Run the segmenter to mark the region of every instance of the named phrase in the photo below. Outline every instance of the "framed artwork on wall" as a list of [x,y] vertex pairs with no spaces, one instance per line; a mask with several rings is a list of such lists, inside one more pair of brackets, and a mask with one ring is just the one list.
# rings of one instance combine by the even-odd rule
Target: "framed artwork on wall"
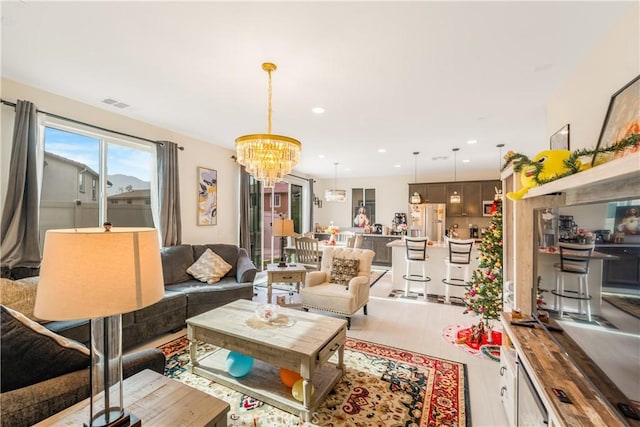
[[[614,94],[611,99],[609,105],[601,131],[596,150],[608,147],[613,145],[635,133],[640,133],[640,98],[640,74]],[[604,155],[596,152],[593,157],[591,164],[595,166],[598,156]],[[616,153],[617,158],[623,156],[632,150],[628,149],[621,152]]]
[[198,225],[217,225],[217,171],[212,169],[201,167],[197,167],[198,179]]
[[553,150],[559,149],[570,150],[570,138],[569,140],[570,134],[570,126],[571,125],[567,124],[560,129],[550,137],[550,149]]

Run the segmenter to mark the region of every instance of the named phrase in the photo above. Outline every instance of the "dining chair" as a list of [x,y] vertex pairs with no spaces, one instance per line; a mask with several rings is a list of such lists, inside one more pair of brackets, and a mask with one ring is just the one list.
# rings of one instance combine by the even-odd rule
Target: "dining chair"
[[304,266],[308,270],[319,270],[320,268],[321,254],[319,250],[319,241],[316,239],[305,237],[300,237],[295,239],[295,244],[296,262]]

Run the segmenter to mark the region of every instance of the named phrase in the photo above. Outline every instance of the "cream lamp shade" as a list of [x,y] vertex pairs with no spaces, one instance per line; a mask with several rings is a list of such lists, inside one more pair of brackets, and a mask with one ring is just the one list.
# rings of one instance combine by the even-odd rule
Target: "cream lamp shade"
[[294,225],[293,220],[289,219],[275,219],[273,222],[273,237],[287,237],[295,235],[294,229]]
[[46,231],[43,256],[34,312],[39,318],[50,320],[69,320],[104,317],[130,312],[150,305],[160,300],[164,294],[163,278],[159,244],[157,231],[152,228],[114,228],[106,232],[104,228],[54,229]]

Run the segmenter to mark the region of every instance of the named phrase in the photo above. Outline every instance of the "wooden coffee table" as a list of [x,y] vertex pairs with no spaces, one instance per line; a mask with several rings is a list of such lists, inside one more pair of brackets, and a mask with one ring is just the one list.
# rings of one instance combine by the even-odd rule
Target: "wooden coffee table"
[[[311,414],[326,397],[344,373],[344,345],[347,327],[346,320],[280,307],[278,319],[272,323],[264,323],[256,317],[255,310],[261,304],[245,300],[238,300],[187,320],[187,336],[190,341],[190,358],[189,371],[261,400],[285,411],[298,415],[308,422]],[[254,364],[249,374],[241,378],[235,378],[226,372],[226,357],[230,350],[254,357]],[[291,390],[280,381],[279,372],[280,367],[301,373],[303,380],[303,401],[299,402],[292,397]],[[198,340],[218,346],[214,352],[199,359],[197,355]],[[328,361],[337,351],[338,355],[337,365]],[[315,390],[312,394],[312,385]]]
[[[188,386],[147,369],[136,374],[124,380],[124,403],[125,409],[133,414],[141,420],[143,426],[199,426],[218,427],[227,426],[227,413],[230,408],[228,403]],[[80,426],[89,421],[89,399],[86,399],[36,424],[37,427],[52,426]]]

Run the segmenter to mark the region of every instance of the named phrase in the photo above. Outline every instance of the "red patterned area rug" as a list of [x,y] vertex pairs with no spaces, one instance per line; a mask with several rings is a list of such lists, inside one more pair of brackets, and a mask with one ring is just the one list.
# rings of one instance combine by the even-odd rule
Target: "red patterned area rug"
[[[414,426],[472,426],[465,364],[432,357],[408,351],[348,338],[345,343],[345,357],[346,373],[316,412],[312,414],[311,422],[305,422],[298,417],[187,371],[186,366],[189,360],[187,338],[183,337],[159,347],[167,357],[165,375],[226,401],[232,406],[228,416],[228,426],[383,426],[387,427]],[[202,356],[215,348],[207,344],[200,344],[197,349]]]
[[473,325],[465,325],[458,324],[445,327],[442,334],[443,338],[450,343],[467,352],[473,355],[485,357],[495,361],[500,361],[500,347],[502,339],[502,333],[494,328],[491,332],[491,342],[488,335],[483,335],[480,341],[472,339],[473,331]]

